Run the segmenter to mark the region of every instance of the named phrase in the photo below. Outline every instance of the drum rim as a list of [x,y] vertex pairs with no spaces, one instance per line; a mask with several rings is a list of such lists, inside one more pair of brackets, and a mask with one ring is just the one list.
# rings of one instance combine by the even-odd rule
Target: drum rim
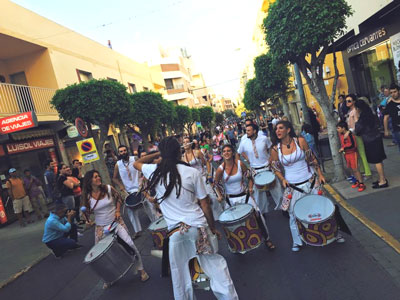
[[[135,192],[134,192],[130,194],[126,197],[124,203],[125,201],[125,206],[131,208],[141,205],[143,202],[144,198],[143,194],[138,191],[137,191]],[[138,203],[134,204],[128,204],[126,201],[126,200],[130,195],[134,195],[132,194],[140,194],[140,196],[141,200]]]
[[149,228],[151,227],[153,223],[155,223],[159,221],[161,222],[163,219],[165,223],[166,223],[165,218],[163,216],[161,217],[160,218],[156,220],[151,223],[150,224],[147,229],[152,232],[156,232],[166,230],[168,230],[168,225],[166,224],[166,226],[158,229],[155,229],[153,230]]
[[[336,209],[333,201],[329,198],[324,196],[312,194],[309,194],[302,197],[297,200],[293,207],[293,213],[296,219],[300,221],[301,222],[308,224],[316,224],[321,223],[331,218],[334,214]],[[334,208],[332,213],[327,217],[323,219],[322,219],[318,222],[313,222],[301,219],[302,218],[297,217],[295,213],[294,213],[296,205],[298,204],[299,200],[308,196],[315,196],[322,197],[328,200],[332,203],[333,207]]]
[[[263,170],[259,172],[254,176],[254,184],[257,186],[263,186],[272,184],[276,179],[276,175],[271,171],[267,170]],[[257,184],[256,181],[256,177],[262,173],[265,173],[263,172],[268,172],[272,174],[273,176],[273,180],[270,182],[262,184]]]
[[[112,237],[112,241],[101,253],[101,255],[99,255],[91,260],[92,261],[86,261],[86,257],[97,244],[96,244],[90,248],[89,252],[85,255],[84,262],[85,264],[89,264],[94,262],[100,258],[106,252],[113,246],[117,238],[113,233]],[[106,236],[105,238],[107,238]]]
[[[223,213],[227,210],[229,209],[229,208],[225,210],[219,215],[218,220],[221,224],[232,224],[241,221],[245,219],[255,211],[253,206],[247,203],[248,204],[244,203],[239,205],[243,205],[247,205],[251,207],[251,208],[250,212],[245,215],[239,219],[230,221],[221,221],[220,218]],[[233,207],[238,206],[238,205],[234,205],[236,206],[231,206]]]

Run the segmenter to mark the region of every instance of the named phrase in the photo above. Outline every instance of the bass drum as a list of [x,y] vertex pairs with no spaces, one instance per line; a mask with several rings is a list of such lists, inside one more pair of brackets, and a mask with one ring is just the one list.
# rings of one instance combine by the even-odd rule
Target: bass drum
[[317,195],[306,195],[298,200],[295,204],[293,210],[301,238],[306,244],[314,246],[325,246],[335,241],[338,233],[338,229],[335,217],[335,207],[332,201],[328,197]]
[[167,236],[168,232],[167,224],[163,216],[157,220],[151,223],[148,229],[152,235],[153,241],[154,246],[159,250],[163,249],[164,240]]

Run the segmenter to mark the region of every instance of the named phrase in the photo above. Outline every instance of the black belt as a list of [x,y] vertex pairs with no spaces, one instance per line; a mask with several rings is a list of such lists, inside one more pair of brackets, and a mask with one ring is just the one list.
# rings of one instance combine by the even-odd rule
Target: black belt
[[316,175],[314,174],[311,178],[305,181],[300,183],[290,184],[288,185],[292,188],[297,191],[302,192],[300,193],[304,193],[306,192],[302,189],[297,187],[298,186],[304,184],[311,181],[309,180],[312,179],[310,189],[311,190],[313,189],[316,181]]
[[227,196],[231,198],[241,197],[246,195],[248,193],[245,192],[243,192],[239,194],[228,194]]
[[253,168],[254,170],[258,170],[263,169],[268,167],[266,166],[262,166],[264,167]]

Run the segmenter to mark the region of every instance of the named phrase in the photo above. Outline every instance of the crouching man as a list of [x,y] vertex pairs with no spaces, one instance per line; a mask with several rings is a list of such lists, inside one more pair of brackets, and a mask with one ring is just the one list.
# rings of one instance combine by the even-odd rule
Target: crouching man
[[46,244],[46,246],[52,250],[56,258],[61,258],[64,253],[69,250],[73,249],[77,249],[83,247],[77,243],[77,229],[76,225],[72,223],[76,212],[72,210],[67,212],[67,208],[65,204],[61,203],[56,205],[54,212],[51,212],[50,215],[46,221],[44,229],[44,233],[42,241]]

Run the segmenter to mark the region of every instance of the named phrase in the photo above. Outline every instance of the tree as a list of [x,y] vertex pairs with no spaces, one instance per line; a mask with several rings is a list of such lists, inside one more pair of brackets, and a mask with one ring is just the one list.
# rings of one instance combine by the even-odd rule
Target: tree
[[281,101],[285,115],[291,120],[291,118],[287,101],[287,91],[289,84],[289,79],[290,75],[289,70],[286,63],[278,61],[276,57],[271,54],[273,53],[269,52],[266,54],[261,55],[255,58],[254,63],[256,78],[264,92],[265,95],[273,95],[270,97],[277,97],[281,99]]
[[246,115],[250,113],[250,111],[246,109],[244,104],[242,101],[237,107],[235,110],[236,116],[240,117],[241,119],[242,117],[242,113],[245,112],[246,114]]
[[200,121],[203,127],[206,128],[210,129],[210,126],[215,117],[215,114],[211,106],[206,106],[204,107],[199,108],[200,117]]
[[161,124],[161,135],[166,138],[166,131],[169,129],[170,133],[173,128],[175,121],[177,117],[175,106],[172,101],[164,100],[162,105],[160,122]]
[[[110,124],[115,124],[120,125],[126,123],[126,118],[130,113],[132,108],[128,93],[125,86],[120,83],[108,80],[93,80],[71,85],[65,88],[57,90],[51,101],[52,106],[57,110],[61,118],[68,122],[73,123],[77,117],[81,118],[88,124],[89,130],[92,134],[98,149],[101,152],[107,137]],[[100,163],[97,167],[105,180],[108,181],[109,177],[102,153],[100,154]],[[100,138],[92,132],[91,125],[97,125],[100,129]]]
[[132,103],[132,111],[131,118],[132,122],[138,126],[140,130],[146,150],[148,146],[148,136],[155,133],[157,128],[159,128],[161,124],[161,120],[163,116],[162,108],[164,107],[164,100],[161,94],[150,91],[142,91],[144,92],[135,93],[130,95]]
[[215,114],[215,121],[217,125],[221,125],[223,122],[225,118],[223,114],[218,112],[216,113]]
[[183,133],[186,123],[187,125],[191,120],[192,118],[190,109],[189,108],[189,107],[181,105],[177,105],[175,108],[177,117],[176,116],[175,124],[175,128],[178,133],[181,134]]
[[312,95],[318,100],[327,122],[328,133],[334,166],[334,180],[340,180],[345,176],[341,157],[338,151],[340,145],[336,130],[336,121],[331,103],[335,97],[338,75],[335,52],[333,48],[335,76],[330,100],[323,79],[323,65],[330,46],[338,36],[343,34],[346,27],[346,18],[352,15],[352,10],[345,0],[323,1],[304,0],[302,1],[278,0],[270,6],[268,14],[263,23],[267,42],[273,55],[283,62],[297,63],[302,74],[305,78]]
[[190,121],[186,124],[186,128],[189,134],[193,133],[192,132],[193,125],[197,122],[200,122],[200,114],[198,109],[196,108],[190,108],[190,117],[191,115]]
[[234,110],[230,109],[228,109],[224,111],[223,114],[224,114],[226,118],[237,118],[236,114],[235,114]]
[[257,79],[258,78],[254,78],[249,80],[246,84],[243,102],[244,102],[245,107],[247,110],[259,112],[260,110],[260,104],[269,98],[269,96],[265,94],[265,90],[262,89],[260,84]]

